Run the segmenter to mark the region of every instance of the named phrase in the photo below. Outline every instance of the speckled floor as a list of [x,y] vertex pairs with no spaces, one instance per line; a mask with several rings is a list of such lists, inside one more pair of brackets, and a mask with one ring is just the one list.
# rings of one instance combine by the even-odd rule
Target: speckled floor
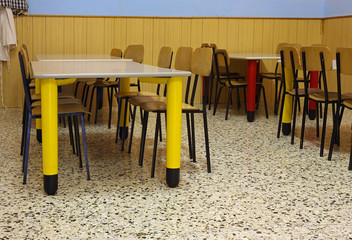
[[[156,176],[153,180],[150,176],[154,120],[150,121],[144,166],[140,169],[138,162],[140,127],[138,122],[132,153],[121,152],[120,143],[114,144],[115,127],[108,129],[106,119],[107,111],[100,115],[97,125],[87,123],[88,152],[92,180],[87,182],[85,168],[79,169],[78,159],[71,151],[68,141],[68,130],[60,126],[59,139],[59,189],[56,196],[44,195],[42,180],[41,146],[35,141],[34,128],[30,148],[28,180],[27,185],[22,184],[20,148],[21,124],[21,109],[0,109],[0,239],[209,239],[352,239],[352,172],[347,170],[351,140],[351,113],[346,112],[342,126],[341,146],[334,152],[333,161],[327,161],[327,145],[324,158],[319,157],[320,140],[315,137],[315,122],[310,120],[307,124],[305,145],[303,150],[299,150],[300,117],[297,130],[295,146],[290,144],[290,135],[276,139],[278,118],[271,113],[268,120],[261,109],[254,122],[248,123],[243,112],[231,110],[229,120],[224,120],[224,106],[215,116],[208,114],[212,169],[212,174],[207,173],[206,166],[201,116],[197,116],[197,163],[189,162],[186,130],[182,134],[181,181],[179,187],[170,190],[165,183],[165,143],[159,144]],[[327,131],[329,138],[331,131],[330,126]]]

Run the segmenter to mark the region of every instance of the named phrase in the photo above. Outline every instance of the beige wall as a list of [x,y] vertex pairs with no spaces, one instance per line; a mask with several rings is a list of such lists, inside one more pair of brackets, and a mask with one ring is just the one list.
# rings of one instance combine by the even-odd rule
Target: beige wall
[[[335,42],[335,31],[339,30],[335,25],[341,27],[340,21],[348,21],[348,29],[352,29],[352,22],[348,19],[328,20],[324,21],[319,19],[276,19],[244,18],[143,18],[107,17],[37,16],[19,16],[16,20],[19,47],[23,43],[27,44],[31,60],[38,53],[108,53],[115,47],[124,50],[128,44],[145,44],[145,58],[144,63],[156,65],[159,51],[162,46],[171,46],[175,52],[179,46],[190,46],[194,48],[198,47],[205,42],[217,44],[219,48],[224,48],[231,52],[260,52],[275,53],[277,44],[281,42],[299,43],[304,46],[312,44],[325,42],[332,46],[340,44]],[[3,64],[4,99],[6,107],[22,107],[23,97],[17,51],[12,51],[10,72],[7,72],[7,66]],[[275,65],[275,61],[262,61],[261,70],[266,71],[272,71]],[[265,85],[268,97],[272,100],[273,90],[273,83],[268,81]],[[237,66],[238,70],[246,74],[246,62],[240,62]],[[348,31],[341,29],[341,35],[347,44],[348,37],[351,45],[352,38],[346,35]],[[200,93],[196,99],[200,102]],[[323,34],[323,29],[329,35]],[[147,91],[149,87],[144,86]]]
[[[326,19],[325,18],[323,27],[324,31],[323,38],[323,43],[327,45],[331,50],[334,56],[336,53],[336,48],[341,47],[352,47],[352,16],[346,17]],[[352,76],[342,76],[342,92],[352,92]],[[337,90],[336,83],[336,73],[337,72],[333,71],[328,74],[328,79],[329,83],[328,86],[333,90]]]

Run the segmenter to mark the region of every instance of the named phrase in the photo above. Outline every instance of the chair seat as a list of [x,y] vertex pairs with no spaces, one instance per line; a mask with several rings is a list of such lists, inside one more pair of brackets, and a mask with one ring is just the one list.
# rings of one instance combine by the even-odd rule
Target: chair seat
[[[324,102],[325,100],[325,93],[323,92],[318,92],[320,93],[315,93],[309,94],[309,98],[313,99],[312,100],[320,102]],[[328,101],[331,102],[337,102],[338,98],[338,96],[337,92],[329,92],[328,95]]]
[[281,80],[282,75],[281,74],[281,73],[268,72],[266,73],[259,73],[256,75],[260,78],[272,79],[276,79],[276,78]]
[[[90,113],[83,105],[79,104],[59,104],[58,107],[58,115],[70,114],[81,113],[85,113],[90,114]],[[32,112],[33,116],[36,117],[41,116],[41,106],[39,106],[34,108],[33,107]]]
[[[140,105],[141,108],[146,111],[151,112],[166,111],[167,107],[167,101],[166,103],[167,98],[160,97],[161,100],[159,101],[145,102]],[[200,109],[191,105],[186,103],[182,103],[182,111],[199,111]]]
[[352,99],[348,100],[343,101],[343,105],[348,108],[351,109],[352,109]]
[[97,79],[91,78],[80,78],[76,80],[76,83],[86,83],[91,81],[95,81]]
[[115,94],[115,97],[118,98],[126,98],[140,96],[158,96],[157,94],[149,92],[119,92]]
[[[61,99],[58,99],[58,104],[82,104],[80,99],[72,98],[65,98]],[[31,107],[36,107],[41,106],[41,101],[39,100],[40,101],[36,101],[31,104]]]
[[225,84],[227,85],[225,86],[247,86],[247,81],[243,80],[231,80],[229,84],[228,80]]
[[[61,99],[74,99],[76,98],[72,95],[70,95],[59,93],[58,93],[58,98]],[[36,101],[41,100],[41,95],[36,94],[32,94],[31,97],[32,101]]]
[[160,101],[158,102],[166,101],[167,98],[162,96],[134,96],[136,97],[132,97],[128,100],[132,105],[139,106],[145,102],[149,102]]
[[[323,92],[322,91],[321,89],[317,88],[308,88],[308,94],[319,93]],[[300,88],[299,90],[298,88],[298,96],[304,96],[305,94],[305,90],[304,88]],[[288,95],[289,94],[293,96],[297,95],[296,94],[296,93],[295,89],[290,89],[292,90],[288,91]]]

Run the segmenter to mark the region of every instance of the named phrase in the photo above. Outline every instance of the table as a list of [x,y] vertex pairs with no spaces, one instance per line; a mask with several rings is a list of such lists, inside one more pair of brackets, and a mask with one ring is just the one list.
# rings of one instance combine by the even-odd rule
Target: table
[[132,59],[127,59],[119,57],[108,55],[110,54],[36,54],[36,59],[39,61],[132,61]]
[[57,129],[58,125],[57,114],[57,92],[58,84],[62,78],[102,78],[111,77],[120,78],[121,84],[121,88],[128,89],[130,84],[129,77],[144,77],[145,81],[156,82],[159,80],[152,77],[163,77],[160,81],[166,82],[168,86],[167,99],[167,135],[166,178],[168,186],[175,187],[179,184],[180,168],[181,138],[182,92],[182,82],[183,76],[190,76],[191,72],[167,69],[141,64],[130,61],[121,61],[117,62],[111,61],[36,61],[31,63],[34,78],[39,79],[40,85],[42,104],[42,130],[43,134],[42,139],[44,189],[47,194],[51,195],[56,193],[58,188],[58,136]]
[[257,69],[257,62],[261,60],[279,60],[280,58],[281,57],[277,54],[265,53],[229,53],[229,58],[232,59],[246,60],[248,61],[247,86],[247,121],[249,122],[253,122],[254,120],[255,106],[256,90],[256,86],[257,72],[259,69]]

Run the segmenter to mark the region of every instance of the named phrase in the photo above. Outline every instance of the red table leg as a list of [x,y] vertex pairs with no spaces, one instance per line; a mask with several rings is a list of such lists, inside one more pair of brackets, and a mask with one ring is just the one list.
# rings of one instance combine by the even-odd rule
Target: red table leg
[[248,66],[247,85],[247,121],[249,122],[253,122],[254,120],[255,107],[256,89],[256,75],[257,61],[255,60],[248,60]]
[[[313,71],[315,72],[310,72],[310,88],[318,88],[319,72],[317,71]],[[309,119],[314,120],[316,116],[316,102],[312,101],[309,101]]]

